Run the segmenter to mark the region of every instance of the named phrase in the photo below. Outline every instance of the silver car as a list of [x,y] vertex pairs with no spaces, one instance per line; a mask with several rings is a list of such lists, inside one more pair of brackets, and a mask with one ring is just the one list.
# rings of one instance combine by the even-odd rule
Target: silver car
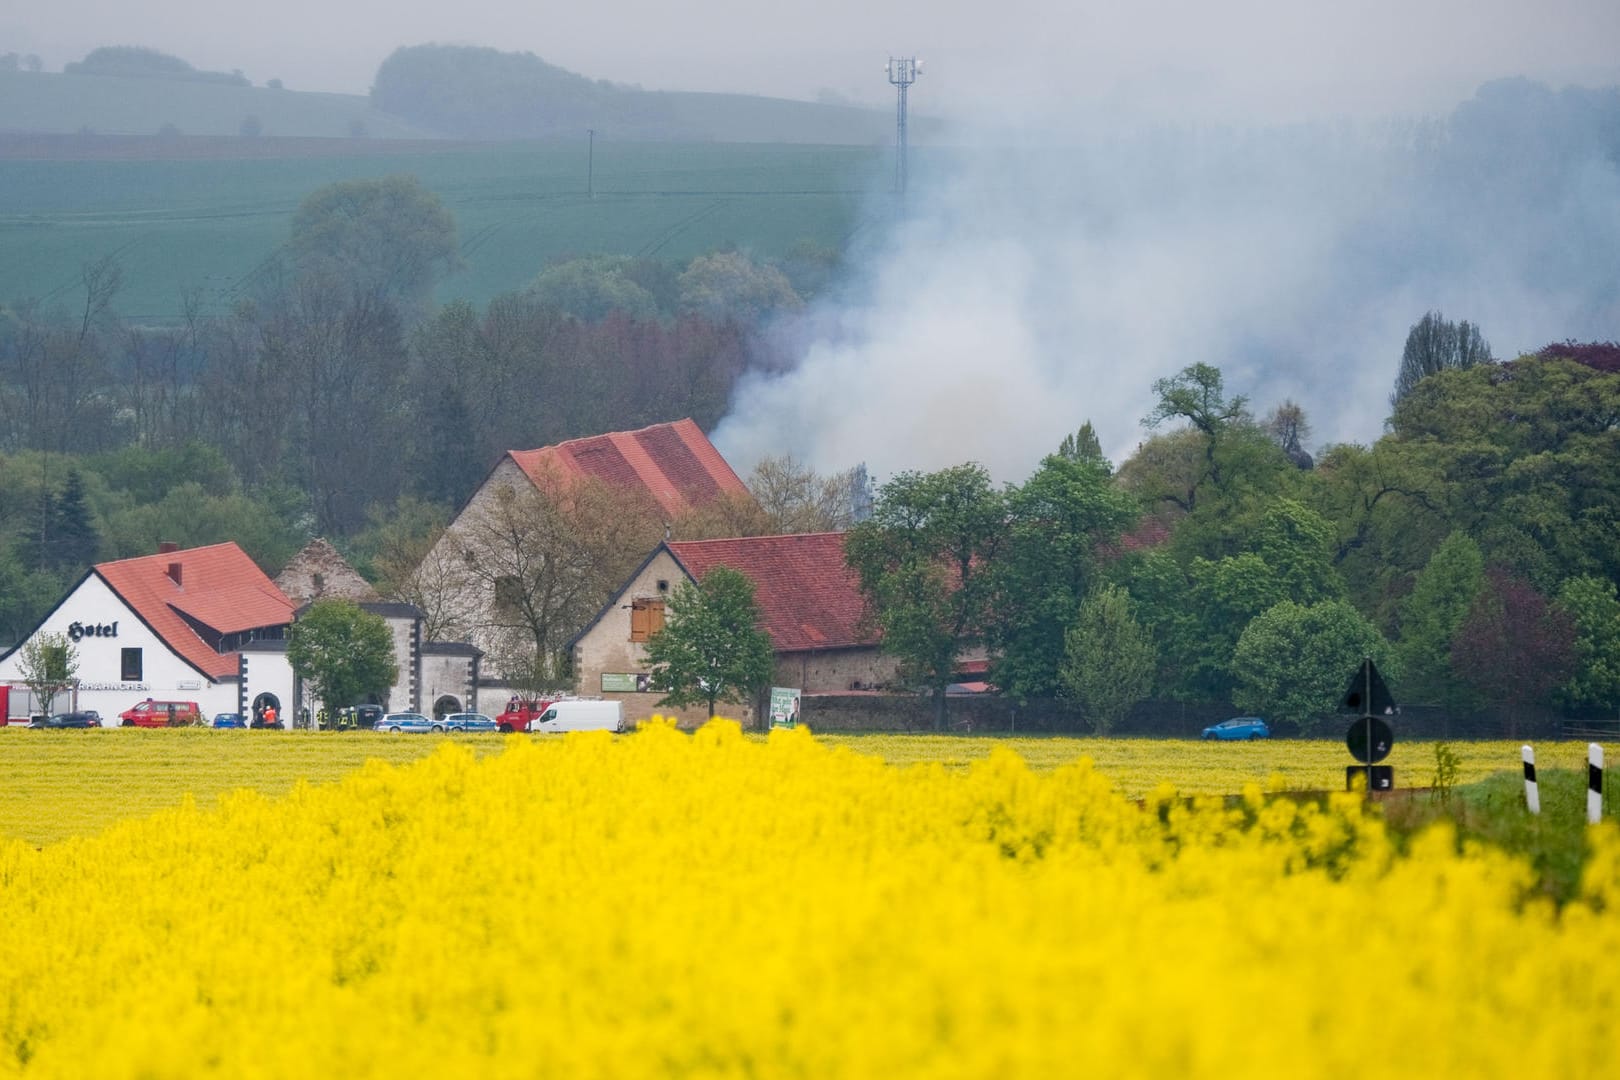
[[446,730],[442,722],[437,722],[422,714],[413,712],[397,712],[386,714],[375,722],[373,730],[380,732],[399,733],[423,733]]
[[445,730],[453,732],[473,733],[494,732],[498,730],[497,722],[492,718],[481,713],[464,712],[445,715],[440,722]]

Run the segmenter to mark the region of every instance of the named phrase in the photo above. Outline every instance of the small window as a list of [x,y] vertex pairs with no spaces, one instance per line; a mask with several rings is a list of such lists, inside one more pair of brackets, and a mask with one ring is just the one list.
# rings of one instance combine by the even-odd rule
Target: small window
[[141,681],[143,677],[143,657],[141,648],[122,648],[121,653],[121,680],[126,681]]
[[630,641],[635,642],[644,642],[664,627],[664,604],[663,600],[645,599],[638,599],[631,603],[631,626]]
[[494,602],[497,611],[506,614],[516,613],[522,609],[524,597],[521,579],[515,576],[501,576],[494,581]]

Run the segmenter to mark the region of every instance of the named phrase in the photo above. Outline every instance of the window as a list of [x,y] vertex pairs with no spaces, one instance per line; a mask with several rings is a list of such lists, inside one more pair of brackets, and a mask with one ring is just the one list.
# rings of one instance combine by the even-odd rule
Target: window
[[122,648],[121,653],[121,680],[126,681],[141,681],[143,677],[143,663],[142,648]]
[[631,607],[631,624],[630,641],[635,642],[644,642],[664,627],[664,600],[644,599],[633,600]]
[[497,612],[508,615],[521,611],[524,601],[522,582],[517,576],[501,576],[494,581],[494,602]]

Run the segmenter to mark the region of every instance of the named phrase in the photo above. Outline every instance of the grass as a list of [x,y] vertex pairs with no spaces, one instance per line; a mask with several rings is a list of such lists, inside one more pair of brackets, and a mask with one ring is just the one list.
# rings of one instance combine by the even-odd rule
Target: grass
[[[202,806],[237,788],[250,788],[272,797],[287,793],[297,782],[328,783],[372,759],[404,764],[429,754],[449,736],[383,736],[368,732],[333,733],[142,729],[91,731],[39,731],[0,727],[0,835],[42,845],[97,832],[118,820],[177,805],[188,794]],[[1235,794],[1251,781],[1276,790],[1342,790],[1348,756],[1341,744],[1322,739],[1227,744],[1180,740],[1049,737],[963,737],[944,735],[825,735],[824,741],[901,766],[932,765],[963,770],[1001,746],[1018,754],[1035,770],[1050,770],[1086,756],[1129,797],[1140,797],[1167,780],[1185,794]],[[1459,785],[1446,805],[1425,795],[1390,803],[1396,825],[1409,830],[1442,813],[1456,816],[1466,835],[1490,836],[1484,823],[1500,823],[1502,843],[1525,851],[1540,831],[1564,829],[1567,815],[1584,815],[1584,797],[1564,791],[1568,784],[1584,785],[1584,743],[1549,744],[1540,748],[1544,821],[1523,823],[1522,786],[1502,770],[1518,762],[1518,746],[1507,742],[1450,743],[1459,756]],[[1404,743],[1392,754],[1398,788],[1426,787],[1432,775],[1434,743]],[[479,753],[499,753],[510,736],[454,736]],[[1533,831],[1515,834],[1514,821]]]
[[113,306],[124,317],[150,323],[177,319],[182,294],[199,290],[205,314],[221,314],[250,293],[273,251],[286,240],[292,214],[306,195],[331,182],[407,173],[438,194],[456,218],[465,268],[439,286],[438,300],[465,299],[481,306],[497,295],[524,287],[552,258],[591,253],[642,255],[678,262],[729,245],[766,257],[781,257],[800,239],[841,251],[873,216],[889,213],[887,202],[867,201],[865,193],[885,177],[888,159],[879,148],[845,146],[625,143],[597,138],[590,169],[595,198],[587,197],[587,144],[581,140],[385,154],[258,159],[128,160],[0,160],[0,304],[33,297],[72,308],[83,264],[114,254],[122,265],[124,288]]

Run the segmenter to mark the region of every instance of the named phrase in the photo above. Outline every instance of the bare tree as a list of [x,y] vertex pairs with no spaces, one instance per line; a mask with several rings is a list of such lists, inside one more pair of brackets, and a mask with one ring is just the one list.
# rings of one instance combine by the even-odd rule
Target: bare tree
[[664,528],[656,503],[646,493],[588,479],[564,483],[560,479],[539,487],[527,484],[497,488],[465,511],[441,545],[450,560],[444,567],[429,567],[428,575],[446,574],[445,583],[461,596],[458,611],[446,617],[464,619],[503,675],[511,678],[539,670],[554,673],[561,668],[563,647],[602,607],[661,538]]

